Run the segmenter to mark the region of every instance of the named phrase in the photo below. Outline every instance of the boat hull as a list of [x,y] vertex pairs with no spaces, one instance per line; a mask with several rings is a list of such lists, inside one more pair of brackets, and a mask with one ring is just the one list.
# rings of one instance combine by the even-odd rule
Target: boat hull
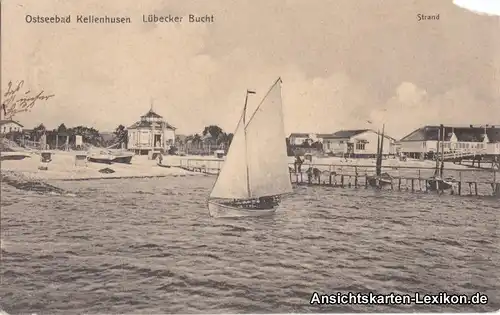
[[90,162],[107,164],[118,163],[127,164],[131,164],[131,161],[133,156],[127,156],[123,157],[103,158],[92,157],[88,157],[88,159]]
[[392,184],[392,180],[388,178],[380,177],[377,176],[367,177],[368,183],[371,187],[383,188],[381,187],[389,186]]
[[130,164],[133,156],[125,156],[123,157],[116,157],[111,161],[114,163],[119,163]]
[[88,157],[88,161],[95,163],[110,164],[112,164],[112,159],[104,158],[100,158]]
[[428,180],[428,189],[432,191],[436,191],[437,190],[441,191],[442,190],[446,190],[452,188],[453,184],[452,182],[446,180],[440,179],[430,179],[432,180]]
[[2,152],[1,156],[0,154],[0,159],[1,161],[10,160],[22,160],[30,157],[29,155],[21,154],[12,154],[6,155]]
[[166,165],[159,163],[157,163],[158,166],[166,168],[171,168],[171,166],[170,165]]
[[244,217],[267,216],[273,215],[276,211],[279,205],[273,207],[268,209],[256,209],[237,207],[227,205],[218,203],[209,200],[208,205],[210,216],[217,218]]

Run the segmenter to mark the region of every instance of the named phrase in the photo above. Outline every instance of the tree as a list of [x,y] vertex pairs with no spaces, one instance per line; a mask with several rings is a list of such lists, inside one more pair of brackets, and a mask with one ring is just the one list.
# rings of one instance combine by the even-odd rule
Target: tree
[[[176,135],[175,138],[175,143],[179,145],[181,145],[185,144],[184,142],[179,135]],[[185,140],[187,140],[188,137],[187,136]]]
[[40,141],[41,136],[46,132],[46,128],[42,123],[33,129],[30,133],[30,138],[34,140],[35,141]]
[[192,140],[192,142],[197,144],[202,142],[202,139],[200,135],[196,133],[193,137]]
[[57,129],[57,132],[60,134],[65,134],[67,132],[67,128],[63,122]]
[[311,145],[311,147],[317,150],[322,150],[323,148],[323,144],[319,141],[315,141],[317,142],[313,142]]
[[205,136],[208,134],[214,139],[218,139],[221,133],[223,133],[223,129],[216,125],[211,125],[206,127],[205,127],[202,134]]
[[91,128],[83,126],[78,126],[73,128],[69,128],[68,131],[71,136],[77,135],[81,135],[84,143],[88,143],[92,145],[99,146],[100,146],[104,143],[103,139],[98,130],[97,130],[92,127]]
[[234,134],[233,133],[229,133],[228,135],[227,133],[226,142],[226,146],[229,150],[229,148],[233,139]]
[[120,124],[115,130],[114,133],[116,140],[120,145],[123,144],[127,145],[128,141],[128,131],[127,131],[125,126]]

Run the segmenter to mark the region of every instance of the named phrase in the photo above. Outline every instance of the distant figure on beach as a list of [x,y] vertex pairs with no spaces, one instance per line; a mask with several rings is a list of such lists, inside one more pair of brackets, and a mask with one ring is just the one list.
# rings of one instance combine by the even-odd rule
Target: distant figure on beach
[[296,155],[296,159],[294,163],[295,171],[295,172],[299,172],[300,174],[301,170],[301,167],[304,161],[304,160],[301,159],[299,155]]
[[162,164],[163,157],[162,153],[159,153],[158,156],[158,163],[161,164]]

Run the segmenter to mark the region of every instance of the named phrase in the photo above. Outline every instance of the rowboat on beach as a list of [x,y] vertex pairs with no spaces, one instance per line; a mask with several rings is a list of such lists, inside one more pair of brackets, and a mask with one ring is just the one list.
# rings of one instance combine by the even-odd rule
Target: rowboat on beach
[[89,150],[87,159],[91,162],[98,163],[112,164],[113,163],[121,163],[130,164],[133,157],[134,153],[126,151],[120,150],[113,150],[101,148],[93,148]]

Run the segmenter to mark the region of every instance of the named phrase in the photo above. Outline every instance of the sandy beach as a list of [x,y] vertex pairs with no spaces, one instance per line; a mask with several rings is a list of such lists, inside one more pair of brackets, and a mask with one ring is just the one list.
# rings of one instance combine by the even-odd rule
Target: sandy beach
[[[186,171],[179,168],[166,168],[158,166],[156,160],[148,160],[148,156],[134,156],[131,164],[127,164],[115,163],[110,165],[99,163],[86,162],[86,165],[75,165],[75,156],[79,152],[52,151],[52,161],[47,164],[48,170],[39,170],[40,162],[40,156],[35,153],[27,153],[28,157],[22,160],[6,160],[1,162],[1,169],[10,173],[17,173],[34,180],[78,180],[95,179],[118,178],[151,177],[198,175],[200,174]],[[109,168],[115,171],[114,173],[101,173],[98,171],[104,168]]]

